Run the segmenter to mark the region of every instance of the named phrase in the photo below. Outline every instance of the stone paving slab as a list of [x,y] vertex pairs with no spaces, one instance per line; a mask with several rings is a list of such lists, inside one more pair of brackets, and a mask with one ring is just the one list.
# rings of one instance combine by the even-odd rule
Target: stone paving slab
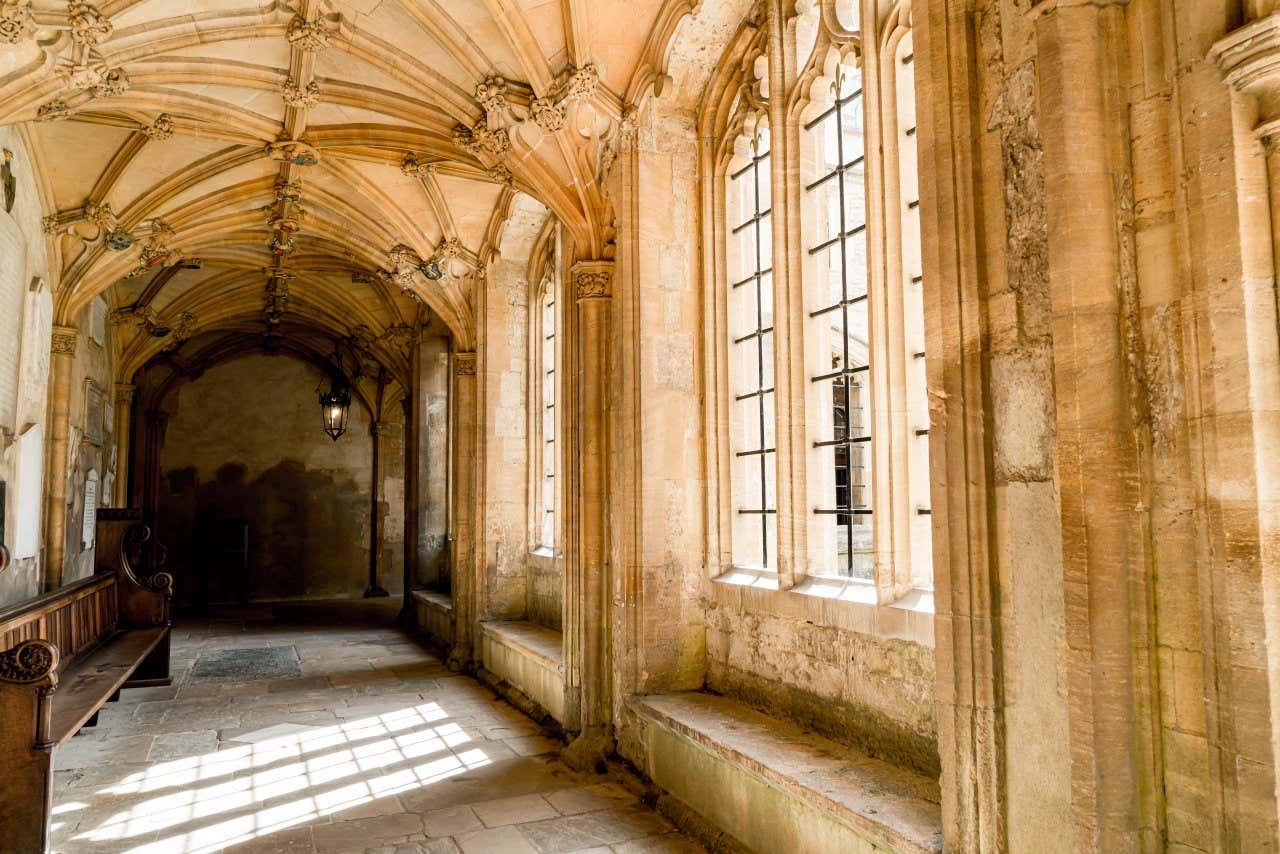
[[[241,854],[547,854],[551,852],[694,852],[703,850],[614,782],[570,770],[557,759],[560,744],[474,679],[450,672],[443,662],[391,627],[395,611],[386,610],[386,625],[376,624],[378,604],[324,605],[330,624],[294,605],[285,619],[273,620],[271,608],[176,625],[173,635],[174,686],[125,692],[104,710],[97,727],[83,731],[55,755],[53,847],[56,854],[159,854],[231,851]],[[282,647],[297,654],[281,679],[263,679],[261,668],[251,667],[199,682],[200,662]],[[354,612],[351,619],[333,619],[345,608]]]

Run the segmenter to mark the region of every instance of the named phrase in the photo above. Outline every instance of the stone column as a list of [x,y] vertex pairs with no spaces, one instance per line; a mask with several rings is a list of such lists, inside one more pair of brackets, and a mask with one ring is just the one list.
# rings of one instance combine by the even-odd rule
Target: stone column
[[47,592],[61,588],[64,573],[67,496],[68,456],[71,380],[78,339],[78,328],[66,326],[53,326],[51,337],[50,392],[50,438],[47,458],[48,464],[46,515],[46,553],[44,569],[44,587]]
[[459,669],[465,668],[474,660],[473,639],[475,635],[477,573],[475,539],[477,456],[476,354],[472,352],[454,352],[453,359],[452,415],[453,419],[453,508],[451,516],[453,545],[450,551],[451,571],[451,590],[454,624],[454,647],[450,655],[450,666]]
[[403,580],[402,607],[399,617],[401,625],[408,631],[417,627],[417,611],[412,598],[412,591],[417,585],[418,545],[419,541],[420,459],[421,414],[420,399],[422,379],[421,368],[422,333],[420,325],[415,325],[410,343],[409,357],[410,369],[410,385],[403,400],[404,414],[404,443],[405,463],[404,508]]
[[612,752],[610,645],[610,582],[607,558],[608,422],[608,400],[610,313],[614,266],[612,261],[579,261],[570,270],[571,285],[577,301],[577,401],[574,409],[578,436],[578,495],[568,497],[577,520],[577,542],[567,544],[578,551],[577,560],[567,563],[565,617],[564,621],[566,668],[578,672],[580,705],[580,734],[565,752],[566,761],[579,768],[592,768]]
[[1125,0],[1096,0],[1088,4],[1043,0],[1034,8],[1039,118],[1043,141],[1060,520],[1072,809],[1076,848],[1112,851],[1152,850],[1160,844],[1160,789],[1152,694],[1154,655],[1151,633],[1141,431],[1142,349],[1133,320],[1138,310],[1132,224],[1132,184],[1128,148],[1128,104],[1122,84],[1126,33]]
[[114,434],[117,448],[116,475],[114,494],[111,499],[116,507],[126,507],[129,503],[129,480],[131,469],[129,457],[131,449],[132,427],[132,406],[136,390],[135,385],[128,383],[116,383],[114,401]]
[[145,519],[155,520],[158,503],[161,472],[161,463],[160,458],[169,414],[161,409],[156,408],[146,411],[144,459],[143,472],[142,507]]
[[[370,536],[369,583],[363,598],[375,598],[388,597],[388,592],[379,584],[379,567],[382,543],[382,521],[380,489],[383,477],[381,458],[382,437],[387,434],[388,424],[374,421],[370,425],[370,430],[372,453],[370,503]],[[410,603],[409,589],[405,587],[405,602]],[[409,527],[406,519],[406,533]],[[403,610],[411,610],[407,605]]]
[[[1215,610],[1206,676],[1211,744],[1217,748],[1224,787],[1224,846],[1248,851],[1275,844],[1280,806],[1280,597],[1280,436],[1280,327],[1277,321],[1280,281],[1280,11],[1271,0],[1253,0],[1246,9],[1255,20],[1226,35],[1210,50],[1210,59],[1224,72],[1230,115],[1234,174],[1224,172],[1218,185],[1206,189],[1235,200],[1232,208],[1212,207],[1211,223],[1239,233],[1239,250],[1221,252],[1222,236],[1207,229],[1204,254],[1209,256],[1196,319],[1210,341],[1201,367],[1202,407],[1196,424],[1216,465],[1206,468],[1205,498],[1212,501],[1211,534],[1216,544],[1212,599]],[[1265,171],[1257,167],[1260,139],[1265,155]]]

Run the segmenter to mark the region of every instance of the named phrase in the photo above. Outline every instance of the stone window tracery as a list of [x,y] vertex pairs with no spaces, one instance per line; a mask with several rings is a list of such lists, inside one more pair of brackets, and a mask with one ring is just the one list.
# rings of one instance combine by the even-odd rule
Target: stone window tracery
[[[718,353],[709,381],[719,388],[720,431],[711,448],[722,478],[712,501],[719,515],[720,559],[735,568],[773,572],[781,590],[800,585],[808,575],[873,584],[875,601],[883,605],[932,586],[927,403],[913,56],[909,5],[902,4],[883,16],[862,14],[853,0],[810,0],[782,23],[782,41],[767,37],[776,25],[762,16],[752,19],[758,35],[747,44],[725,85],[713,199],[719,194],[720,253],[715,262]],[[793,51],[775,67],[773,50]],[[858,33],[859,23],[871,21],[873,32]],[[788,91],[768,93],[785,81]]]

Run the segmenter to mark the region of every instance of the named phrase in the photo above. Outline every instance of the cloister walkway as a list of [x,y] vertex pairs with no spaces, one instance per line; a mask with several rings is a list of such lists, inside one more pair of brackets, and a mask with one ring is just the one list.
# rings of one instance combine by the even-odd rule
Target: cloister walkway
[[129,690],[103,710],[98,725],[79,734],[55,755],[53,850],[57,852],[364,852],[412,854],[419,852],[702,852],[615,781],[571,771],[556,759],[557,742],[471,677],[452,673],[434,656],[393,626],[398,599],[371,602],[243,609],[210,618],[181,621],[174,628],[173,687]]

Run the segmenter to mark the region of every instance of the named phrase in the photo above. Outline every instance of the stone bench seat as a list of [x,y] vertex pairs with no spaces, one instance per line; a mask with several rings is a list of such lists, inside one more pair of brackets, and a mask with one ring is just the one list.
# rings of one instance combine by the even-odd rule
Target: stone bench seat
[[[528,700],[538,712],[544,713],[560,724],[564,724],[566,711],[564,676],[563,636],[560,632],[526,621],[492,621],[480,623],[481,663],[483,667],[481,676],[491,682],[495,679],[518,691],[521,698]],[[508,693],[498,686],[501,693]]]
[[762,851],[937,852],[942,850],[940,794],[938,782],[874,758],[722,696],[699,692],[634,697],[627,702],[642,732],[632,758],[663,789],[711,824],[725,829],[748,849]]

